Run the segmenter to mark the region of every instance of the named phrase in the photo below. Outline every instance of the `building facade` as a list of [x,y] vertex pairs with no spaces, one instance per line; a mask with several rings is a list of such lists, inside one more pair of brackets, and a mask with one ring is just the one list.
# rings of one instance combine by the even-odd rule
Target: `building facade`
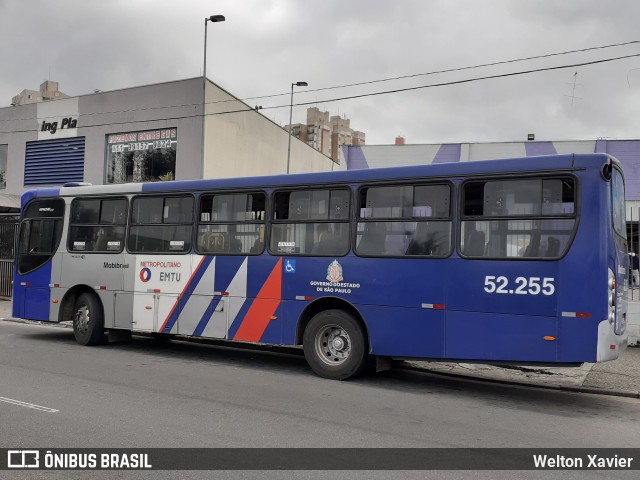
[[[215,84],[199,77],[190,79],[54,100],[0,108],[0,194],[21,195],[26,189],[60,185],[70,182],[101,184],[278,174],[286,172],[289,135],[283,128]],[[303,142],[294,140],[291,145],[291,173],[330,171],[335,163]]]

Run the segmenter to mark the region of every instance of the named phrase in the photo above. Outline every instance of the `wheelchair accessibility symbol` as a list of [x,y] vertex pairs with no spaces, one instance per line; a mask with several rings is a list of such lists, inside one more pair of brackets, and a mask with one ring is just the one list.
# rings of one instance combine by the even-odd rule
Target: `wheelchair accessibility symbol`
[[291,260],[287,259],[289,260],[285,260],[285,264],[284,267],[285,273],[296,273],[296,260]]

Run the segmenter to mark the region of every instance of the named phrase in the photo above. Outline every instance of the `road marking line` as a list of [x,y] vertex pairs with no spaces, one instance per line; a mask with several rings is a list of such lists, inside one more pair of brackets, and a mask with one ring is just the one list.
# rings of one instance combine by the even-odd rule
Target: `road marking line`
[[55,409],[24,402],[4,397],[0,397],[0,402],[2,402],[34,409],[49,413],[55,413],[60,411]]

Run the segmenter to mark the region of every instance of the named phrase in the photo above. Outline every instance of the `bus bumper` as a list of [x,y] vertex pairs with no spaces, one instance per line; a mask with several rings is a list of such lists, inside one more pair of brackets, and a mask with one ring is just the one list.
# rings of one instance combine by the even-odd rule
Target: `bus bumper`
[[628,342],[628,336],[626,331],[620,335],[616,335],[609,321],[605,320],[599,323],[598,331],[597,357],[596,362],[602,362],[617,359],[623,350],[626,349]]

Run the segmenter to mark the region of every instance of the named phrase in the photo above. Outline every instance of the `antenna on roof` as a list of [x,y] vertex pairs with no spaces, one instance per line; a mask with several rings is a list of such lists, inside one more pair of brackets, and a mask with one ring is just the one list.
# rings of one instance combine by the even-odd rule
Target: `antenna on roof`
[[577,86],[581,86],[583,85],[575,82],[577,82],[577,78],[578,72],[576,71],[573,76],[573,82],[567,82],[567,84],[572,85],[572,94],[570,95],[563,95],[571,98],[571,105],[573,106],[575,98],[576,99],[580,100],[583,98],[575,96],[575,91]]

